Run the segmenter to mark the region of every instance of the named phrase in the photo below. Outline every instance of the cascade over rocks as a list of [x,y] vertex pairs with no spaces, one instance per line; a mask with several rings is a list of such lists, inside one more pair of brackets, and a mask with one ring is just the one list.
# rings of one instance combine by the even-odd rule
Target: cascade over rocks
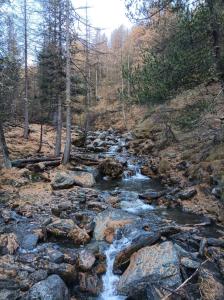
[[[129,134],[120,135],[111,130],[107,131],[91,132],[87,137],[87,145],[93,147],[93,152],[104,151],[103,153],[92,153],[85,149],[72,148],[71,164],[65,168],[60,166],[57,173],[45,164],[44,168],[32,168],[37,172],[43,172],[46,179],[27,187],[13,186],[16,190],[9,198],[5,197],[5,193],[0,192],[1,211],[0,216],[0,299],[16,300],[21,299],[70,299],[68,288],[73,299],[91,299],[103,293],[106,300],[111,295],[121,294],[134,299],[159,299],[180,285],[185,279],[196,271],[207,256],[211,257],[211,266],[216,268],[216,272],[204,266],[184,289],[192,299],[196,299],[199,291],[205,300],[222,300],[223,282],[220,275],[224,273],[224,242],[220,235],[222,228],[216,228],[203,217],[189,215],[176,208],[176,204],[197,201],[201,194],[200,188],[187,182],[178,183],[176,174],[172,173],[172,159],[178,159],[178,153],[171,150],[166,152],[163,158],[155,161],[148,162],[146,157],[137,158],[127,153],[124,140],[136,143]],[[146,178],[138,170],[144,162],[147,175],[158,176],[166,184],[165,189],[160,187],[157,180]],[[189,171],[187,165],[174,162],[183,173]],[[210,229],[216,231],[216,238],[210,233]],[[147,141],[148,153],[152,143]],[[33,176],[30,170],[25,178]],[[124,179],[120,179],[125,168]],[[22,170],[23,177],[27,170]],[[57,175],[50,181],[53,174]],[[144,146],[144,140],[139,147]],[[207,192],[211,191],[206,186]],[[171,207],[170,211],[165,207]]]

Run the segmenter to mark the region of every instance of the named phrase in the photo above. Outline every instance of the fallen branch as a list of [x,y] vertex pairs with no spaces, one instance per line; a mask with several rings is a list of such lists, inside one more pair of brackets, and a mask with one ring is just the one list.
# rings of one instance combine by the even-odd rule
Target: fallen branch
[[12,161],[12,166],[15,167],[21,168],[26,166],[28,164],[33,164],[43,162],[61,161],[61,158],[59,157],[39,157],[41,158],[37,158],[21,159]]
[[162,300],[168,300],[170,296],[172,296],[175,292],[175,294],[179,292],[178,291],[186,285],[191,279],[197,275],[200,269],[208,260],[207,258],[205,261],[200,264],[200,265],[191,276],[186,279],[182,284],[170,293],[161,299]]

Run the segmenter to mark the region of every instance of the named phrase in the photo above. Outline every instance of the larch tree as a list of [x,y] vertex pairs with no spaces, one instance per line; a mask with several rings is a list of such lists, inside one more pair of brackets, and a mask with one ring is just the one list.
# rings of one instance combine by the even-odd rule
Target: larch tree
[[24,44],[24,68],[24,112],[24,138],[27,139],[28,139],[29,135],[29,108],[28,89],[28,30],[27,25],[28,27],[27,16],[27,0],[24,0]]
[[70,42],[71,44],[70,37],[70,1],[66,0],[66,103],[66,141],[64,150],[63,163],[66,164],[69,162],[71,149],[71,61]]

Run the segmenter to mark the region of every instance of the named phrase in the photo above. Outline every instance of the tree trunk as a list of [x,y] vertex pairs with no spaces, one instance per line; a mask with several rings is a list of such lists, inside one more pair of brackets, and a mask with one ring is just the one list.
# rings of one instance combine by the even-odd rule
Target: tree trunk
[[55,156],[59,156],[61,152],[61,145],[62,129],[62,101],[60,95],[58,97],[57,117],[57,124],[56,137],[55,152]]
[[27,139],[28,139],[29,135],[29,113],[28,108],[29,110],[28,91],[28,56],[27,33],[27,0],[24,0],[24,27],[25,33],[24,31],[25,41],[24,49],[25,51],[25,75],[25,87],[24,106],[24,138]]
[[42,148],[43,140],[43,123],[41,119],[40,137],[39,144],[39,149],[38,147],[37,153],[41,152]]
[[10,168],[12,167],[11,162],[9,158],[9,154],[6,142],[3,128],[1,119],[0,122],[0,147],[2,152],[3,158],[3,163],[5,168]]
[[31,158],[25,159],[13,160],[11,163],[13,167],[24,168],[26,165],[30,164],[34,164],[42,162],[50,162],[54,163],[62,161],[60,157],[39,157],[37,158]]
[[85,113],[85,135],[87,138],[87,134],[89,130],[89,111],[91,99],[90,88],[90,80],[91,76],[90,71],[89,50],[89,42],[90,36],[88,20],[88,1],[86,0],[86,41],[85,53],[86,55],[85,67],[86,83],[86,94]]
[[213,43],[213,45],[214,67],[221,82],[222,86],[223,89],[224,87],[224,73],[222,61],[222,42],[221,21],[220,19],[224,9],[224,1],[222,0],[207,0],[207,4],[210,12],[211,24],[211,35]]
[[69,6],[69,0],[66,0],[66,140],[65,147],[64,151],[63,164],[67,164],[68,163],[70,158],[71,142],[71,97],[70,93],[71,89],[71,65],[70,58],[71,60],[70,47],[70,31]]

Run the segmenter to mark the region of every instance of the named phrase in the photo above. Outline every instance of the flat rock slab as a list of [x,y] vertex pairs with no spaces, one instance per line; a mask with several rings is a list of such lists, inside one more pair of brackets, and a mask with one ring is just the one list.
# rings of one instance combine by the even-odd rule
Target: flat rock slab
[[178,254],[177,253],[172,242],[164,242],[164,243],[146,247],[142,248],[131,256],[130,264],[124,273],[120,278],[118,285],[118,292],[122,294],[130,296],[135,294],[137,290],[140,292],[145,290],[149,284],[157,283],[159,282],[161,286],[172,288],[175,288],[181,284],[181,279]]

